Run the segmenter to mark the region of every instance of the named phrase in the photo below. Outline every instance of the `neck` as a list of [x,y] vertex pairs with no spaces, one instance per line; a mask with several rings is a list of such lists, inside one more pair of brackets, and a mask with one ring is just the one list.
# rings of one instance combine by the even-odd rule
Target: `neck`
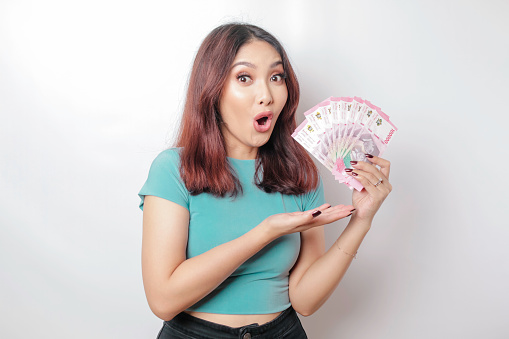
[[250,151],[246,151],[234,150],[227,151],[227,156],[231,158],[234,158],[240,160],[251,160],[256,159],[257,153],[257,148],[255,148]]
[[227,144],[227,155],[228,157],[237,159],[242,160],[251,160],[256,159],[258,151],[258,147],[248,147],[244,145],[240,146],[228,146]]
[[256,159],[258,150],[258,146],[249,146],[241,142],[230,133],[225,124],[220,125],[222,136],[223,136],[224,144],[226,149],[227,157],[233,158],[241,160],[251,160]]

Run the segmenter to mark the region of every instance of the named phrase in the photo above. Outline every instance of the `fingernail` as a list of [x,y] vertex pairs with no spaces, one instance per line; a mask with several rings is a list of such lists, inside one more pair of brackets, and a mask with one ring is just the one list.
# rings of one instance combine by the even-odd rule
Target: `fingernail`
[[369,158],[373,158],[374,156],[370,154],[365,154],[365,156]]
[[345,217],[348,217],[352,215],[352,214],[351,212],[350,214]]
[[354,212],[356,209],[355,208],[350,211],[350,212]]
[[356,165],[357,163],[357,161],[350,161],[351,166],[352,165]]
[[353,177],[354,176],[358,176],[358,174],[354,172],[352,172]]
[[318,216],[322,213],[320,210],[318,210],[312,213],[313,218],[317,217]]
[[352,172],[353,170],[354,169],[347,168],[346,167],[345,172]]

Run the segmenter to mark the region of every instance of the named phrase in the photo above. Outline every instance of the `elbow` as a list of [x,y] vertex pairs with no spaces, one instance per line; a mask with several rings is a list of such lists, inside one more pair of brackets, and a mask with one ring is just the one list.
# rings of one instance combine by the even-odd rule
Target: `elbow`
[[164,321],[170,321],[181,312],[187,308],[187,307],[179,297],[175,294],[165,293],[161,290],[156,288],[149,289],[145,287],[145,293],[147,302],[149,307],[153,314],[159,318]]
[[149,306],[153,314],[159,318],[164,321],[169,321],[175,317],[179,312],[171,308],[167,303],[155,302],[150,302],[149,300]]
[[314,311],[305,311],[301,312],[297,312],[304,317],[308,317],[312,315],[313,313],[314,315]]
[[156,310],[152,310],[153,314],[157,316],[159,318],[164,321],[169,321],[173,319],[176,315],[175,313],[162,311]]
[[301,316],[308,317],[315,313],[316,311],[317,310],[303,307],[299,307],[295,305],[293,305],[293,307],[297,313],[301,315]]
[[316,312],[320,307],[320,305],[316,305],[312,303],[310,299],[305,297],[304,298],[300,297],[300,298],[296,295],[291,293],[290,297],[290,301],[292,306],[296,312],[302,316],[306,317],[310,316]]

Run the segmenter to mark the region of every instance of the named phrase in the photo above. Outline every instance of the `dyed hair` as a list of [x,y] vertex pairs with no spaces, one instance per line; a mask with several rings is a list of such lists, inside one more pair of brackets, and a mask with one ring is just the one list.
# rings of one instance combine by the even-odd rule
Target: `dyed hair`
[[205,192],[222,198],[227,194],[234,197],[243,189],[234,170],[228,162],[224,138],[219,126],[222,121],[219,111],[219,100],[237,52],[244,45],[254,40],[266,41],[278,52],[282,59],[288,95],[287,101],[278,118],[268,142],[258,149],[256,162],[255,185],[266,192],[278,192],[289,195],[299,195],[315,189],[318,184],[318,170],[306,151],[291,136],[296,127],[295,115],[299,100],[299,84],[284,49],[274,36],[257,26],[240,23],[232,23],[217,27],[204,39],[196,55],[189,80],[187,95],[180,129],[177,141],[177,147],[182,147],[180,154],[181,161],[180,174],[187,188],[193,196]]

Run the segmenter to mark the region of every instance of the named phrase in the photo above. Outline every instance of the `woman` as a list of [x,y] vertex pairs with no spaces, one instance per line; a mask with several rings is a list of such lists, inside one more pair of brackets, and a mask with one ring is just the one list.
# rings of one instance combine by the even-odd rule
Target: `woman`
[[[290,135],[296,129],[295,116],[299,95],[298,82],[284,50],[274,37],[260,28],[245,24],[227,24],[214,29],[203,42],[196,56],[191,75],[177,147],[162,152],[153,162],[147,181],[140,192],[143,221],[142,268],[146,295],[151,310],[165,322],[157,338],[307,338],[295,311],[305,316],[311,315],[327,300],[345,273],[371,224],[374,215],[391,189],[389,181],[389,161],[375,157],[371,158],[373,165],[359,161],[349,173],[364,185],[365,190],[353,192],[353,205],[330,206],[324,202],[323,186],[316,167],[305,151]],[[323,225],[351,216],[350,222],[333,247],[326,252]]]

